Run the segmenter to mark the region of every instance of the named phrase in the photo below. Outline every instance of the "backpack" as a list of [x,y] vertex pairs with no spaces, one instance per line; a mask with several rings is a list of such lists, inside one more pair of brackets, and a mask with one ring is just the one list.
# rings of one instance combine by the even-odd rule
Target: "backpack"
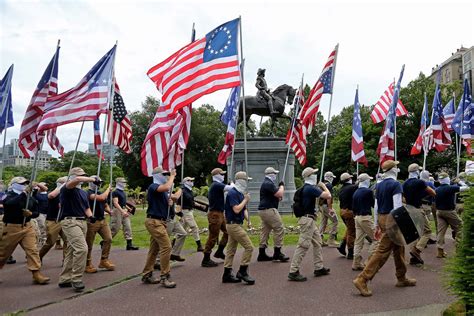
[[300,187],[295,193],[293,198],[293,202],[292,207],[294,215],[298,218],[303,216],[305,214],[302,202],[303,191],[303,187]]

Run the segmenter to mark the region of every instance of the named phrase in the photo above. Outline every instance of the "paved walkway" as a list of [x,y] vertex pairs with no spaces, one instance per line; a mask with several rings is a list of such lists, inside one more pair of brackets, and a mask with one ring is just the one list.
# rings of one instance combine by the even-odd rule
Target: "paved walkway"
[[[361,297],[353,287],[352,280],[358,273],[351,270],[351,261],[339,256],[335,248],[323,248],[325,266],[331,268],[331,275],[318,278],[312,277],[311,253],[305,257],[301,273],[309,277],[308,282],[298,283],[286,281],[290,263],[256,262],[256,250],[249,271],[257,280],[253,287],[242,284],[222,284],[220,280],[223,270],[222,263],[216,268],[200,268],[202,254],[190,253],[185,263],[175,263],[171,275],[178,285],[176,289],[166,289],[159,286],[142,284],[138,275],[142,271],[147,250],[127,251],[116,248],[112,250],[111,259],[117,266],[117,270],[112,272],[106,271],[85,275],[84,280],[88,291],[78,294],[69,289],[59,289],[57,284],[61,267],[61,251],[51,250],[44,260],[44,274],[51,277],[51,284],[45,286],[31,285],[31,274],[26,270],[23,251],[18,248],[14,255],[19,263],[0,269],[0,314],[23,310],[35,315],[58,315],[71,313],[85,315],[184,315],[227,315],[231,314],[262,315],[337,315],[377,313],[373,315],[438,315],[446,305],[456,300],[442,288],[442,277],[443,261],[435,257],[435,245],[430,245],[424,253],[425,266],[421,268],[409,266],[408,276],[417,278],[418,286],[410,288],[395,288],[394,262],[391,258],[370,284],[374,294],[368,298]],[[241,250],[239,249],[235,262],[234,270],[238,268]],[[95,265],[99,259],[99,253],[96,248],[93,254]],[[287,248],[285,252],[291,256],[295,248]]]

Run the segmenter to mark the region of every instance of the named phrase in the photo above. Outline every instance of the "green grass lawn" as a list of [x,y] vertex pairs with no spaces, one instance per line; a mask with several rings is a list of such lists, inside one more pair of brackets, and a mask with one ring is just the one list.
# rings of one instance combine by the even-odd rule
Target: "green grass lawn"
[[[150,236],[144,225],[144,223],[146,216],[146,211],[142,209],[137,208],[136,215],[131,217],[132,223],[133,239],[133,243],[140,247],[148,247]],[[194,214],[196,222],[201,229],[209,227],[206,213],[195,210]],[[287,215],[282,215],[282,219],[286,227],[293,226],[297,226],[297,219],[294,215],[291,214]],[[285,234],[284,241],[284,245],[296,245],[298,238],[298,234],[294,233]],[[125,247],[126,243],[121,232],[119,232],[113,241],[113,246],[118,247]],[[251,216],[251,222],[253,227],[256,228],[260,227],[261,223],[260,217],[256,214]],[[195,249],[196,245],[192,237],[187,237],[185,244],[184,249]],[[345,226],[339,217],[338,234],[338,239],[342,238],[345,230]],[[258,246],[259,242],[259,234],[252,235],[249,236],[254,246]],[[207,240],[207,233],[202,233],[201,238],[203,246]],[[100,237],[96,236],[96,243],[100,242]],[[270,239],[270,245],[272,242],[272,236]],[[339,209],[336,209],[337,213],[339,213]]]

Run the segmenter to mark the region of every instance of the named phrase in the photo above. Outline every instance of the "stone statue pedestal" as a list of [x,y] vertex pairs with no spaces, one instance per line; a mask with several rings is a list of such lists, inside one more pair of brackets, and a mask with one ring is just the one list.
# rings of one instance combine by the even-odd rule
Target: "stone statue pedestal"
[[[268,167],[272,167],[280,171],[277,178],[277,183],[283,180],[285,183],[285,191],[283,199],[279,204],[279,211],[282,213],[292,213],[291,206],[293,202],[293,196],[296,189],[294,179],[294,174],[295,156],[291,150],[290,153],[285,179],[282,179],[285,163],[286,156],[288,148],[284,138],[247,138],[248,175],[252,178],[248,185],[248,189],[251,196],[251,200],[249,204],[249,210],[252,214],[258,212],[258,206],[260,198],[260,187],[265,177],[264,170]],[[243,139],[237,139],[235,145],[233,170],[230,170],[231,156],[227,160],[227,169],[229,172],[229,179],[232,179],[236,172],[241,171],[245,171],[244,148],[244,143]]]

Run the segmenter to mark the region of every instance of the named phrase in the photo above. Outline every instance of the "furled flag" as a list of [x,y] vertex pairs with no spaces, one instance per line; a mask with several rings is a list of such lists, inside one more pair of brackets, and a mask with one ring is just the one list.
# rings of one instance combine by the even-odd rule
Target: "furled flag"
[[468,153],[471,154],[471,139],[474,134],[474,114],[473,116],[474,105],[472,102],[472,97],[468,80],[464,78],[464,89],[463,94],[461,99],[452,124],[453,128],[457,135],[461,135],[462,142],[468,149]]
[[3,78],[0,82],[0,133],[2,133],[4,129],[14,126],[12,106],[11,85],[12,77],[13,73],[14,65],[12,64]]
[[118,84],[115,82],[114,98],[113,99],[113,111],[112,115],[109,115],[108,131],[109,143],[118,147],[128,154],[131,153],[130,143],[132,138],[132,131],[131,122],[129,117],[122,97],[120,91]]
[[18,144],[21,151],[26,158],[30,158],[34,156],[41,146],[43,136],[37,134],[37,129],[45,109],[45,104],[48,98],[57,94],[58,89],[57,83],[58,79],[58,65],[59,51],[60,47],[58,46],[55,53],[44,72],[35,90],[28,106],[21,126]]
[[[392,82],[387,89],[380,98],[375,105],[373,110],[370,116],[374,124],[381,122],[385,120],[390,106],[391,105],[394,93],[394,83]],[[400,99],[399,99],[397,104],[397,108],[396,110],[397,116],[401,116],[409,114],[408,112]]]
[[441,73],[439,69],[438,71],[435,94],[433,102],[433,111],[430,128],[431,128],[433,135],[433,142],[428,149],[435,148],[439,152],[446,150],[452,142],[450,134],[443,114],[443,110],[441,102],[441,94],[440,83]]
[[454,99],[451,99],[445,106],[443,109],[443,113],[449,132],[451,132],[453,131],[452,124],[455,114],[455,110]]
[[94,148],[99,159],[105,159],[104,155],[102,153],[102,143],[100,127],[100,118],[98,118],[93,121],[94,139]]
[[174,114],[163,106],[159,106],[154,118],[151,124],[141,150],[141,168],[144,175],[151,176],[154,168],[160,166],[166,170],[170,170],[181,164],[181,156],[186,148],[189,138],[191,119],[192,106],[190,104],[184,107]]
[[237,115],[239,106],[240,96],[240,86],[232,88],[226,104],[224,110],[221,115],[221,122],[227,126],[227,130],[224,145],[218,157],[218,162],[225,165],[227,157],[231,155],[233,147],[235,142],[235,138],[237,123]]
[[405,66],[403,65],[396,87],[395,87],[392,99],[392,103],[389,108],[386,119],[384,128],[383,133],[380,138],[377,150],[377,154],[380,156],[380,165],[387,160],[394,159],[395,157],[395,144],[394,144],[396,117],[396,110],[398,103],[401,83],[403,76]]
[[59,139],[56,134],[57,128],[54,128],[47,131],[46,135],[48,143],[53,150],[58,151],[58,153],[62,156],[60,157],[64,157],[64,148],[60,142]]
[[427,123],[429,120],[428,107],[428,103],[426,94],[425,94],[421,120],[419,133],[417,138],[411,150],[410,155],[416,155],[420,154],[422,150],[426,150],[427,152],[428,147],[426,141],[425,132],[427,127]]
[[238,56],[238,40],[240,19],[235,19],[219,26],[210,32],[206,36],[187,45],[160,63],[150,69],[147,74],[157,87],[162,96],[162,106],[174,113],[193,102],[202,96],[223,89],[231,88],[240,85],[240,76]]
[[352,147],[351,156],[353,161],[363,163],[367,168],[368,162],[365,155],[363,137],[362,125],[361,120],[360,109],[360,105],[358,95],[358,88],[356,92],[354,104],[354,109],[352,131]]
[[[287,133],[285,143],[288,144],[296,143],[297,144],[304,142],[304,145],[306,145],[306,138],[302,139],[304,140],[299,139],[300,135],[297,131],[298,117],[299,113],[305,102],[303,93],[304,91],[303,80],[302,80],[294,101],[294,116],[291,122],[290,128]],[[296,150],[301,150],[299,145]],[[295,138],[299,138],[295,140]],[[305,151],[305,146],[304,149]]]
[[[311,91],[298,116],[297,122],[294,128],[294,134],[289,145],[292,149],[301,165],[305,165],[306,161],[306,145],[307,143],[306,136],[311,133],[313,126],[314,126],[322,95],[332,93],[333,83],[335,68],[335,61],[338,50],[338,44],[330,55],[322,71],[321,75]],[[287,136],[287,141],[290,141],[288,138]]]
[[40,135],[49,129],[79,121],[92,121],[99,117],[100,113],[106,113],[109,103],[111,92],[116,45],[104,55],[75,87],[54,97],[48,98],[45,105],[46,109],[37,130]]

